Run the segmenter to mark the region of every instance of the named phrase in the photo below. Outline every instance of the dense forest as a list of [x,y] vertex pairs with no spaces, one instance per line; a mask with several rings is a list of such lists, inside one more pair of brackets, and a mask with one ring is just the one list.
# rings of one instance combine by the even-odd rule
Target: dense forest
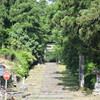
[[[85,56],[85,66],[84,64],[85,72],[85,87],[93,88],[93,86],[95,82],[95,76],[91,74],[93,69],[100,69],[100,2],[99,0],[48,0],[49,2],[45,0],[40,0],[38,3],[37,0],[1,0],[0,3],[0,54],[7,58],[8,58],[15,62],[14,70],[17,70],[16,73],[21,76],[27,76],[29,70],[31,66],[34,62],[39,62],[39,58],[43,58],[44,52],[44,50],[46,43],[50,42],[57,44],[57,48],[56,46],[55,51],[54,58],[55,58],[59,60],[69,68],[73,73],[73,74],[79,71],[79,55],[81,54]],[[51,5],[50,3],[52,1]]]

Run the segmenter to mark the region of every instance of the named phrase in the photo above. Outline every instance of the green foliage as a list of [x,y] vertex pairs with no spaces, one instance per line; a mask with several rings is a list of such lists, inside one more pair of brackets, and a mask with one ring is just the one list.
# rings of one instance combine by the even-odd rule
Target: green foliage
[[8,38],[8,46],[7,44],[8,48],[16,49],[14,50],[18,49],[21,49],[22,43],[16,39],[14,38]]
[[[1,46],[4,45],[9,48],[11,48],[15,50],[17,49],[22,50],[27,50],[28,52],[32,52],[33,56],[34,54],[36,58],[38,58],[43,55],[43,48],[47,39],[47,34],[46,36],[47,31],[46,27],[43,27],[46,25],[43,25],[45,21],[45,17],[44,16],[45,12],[44,10],[45,8],[43,6],[45,5],[46,8],[46,1],[44,0],[43,0],[39,3],[35,1],[37,0],[26,0],[28,1],[22,0],[8,0],[10,1],[5,0],[4,2],[0,1],[0,40],[3,40],[0,42]],[[4,31],[1,30],[7,30],[8,34],[5,38],[4,35]],[[5,44],[6,42],[6,46]]]
[[91,62],[89,63],[88,63],[84,66],[85,70],[85,84],[86,82],[85,86],[89,88],[92,88],[93,90],[94,86],[94,85],[96,81],[96,77],[93,75],[92,74],[92,70],[97,69],[98,69],[98,66],[92,62]]
[[62,58],[63,56],[63,63],[67,65],[66,69],[67,68],[71,70],[73,74],[77,73],[79,68],[79,64],[78,59],[79,61],[78,57],[79,59],[78,54],[78,50],[75,50],[77,49],[73,47],[75,46],[68,44],[66,45],[69,45],[64,48]]
[[17,68],[17,73],[22,76],[27,76],[29,69],[29,67],[32,67],[29,65],[34,64],[32,63],[36,61],[36,59],[30,52],[24,51],[19,51],[19,50],[16,52],[14,52],[16,58],[15,62],[20,64],[18,66],[16,63],[15,71]]
[[[10,57],[14,55],[16,59],[15,62],[18,62],[15,67],[19,75],[23,76],[27,75],[28,71],[30,65],[34,59],[35,58],[30,55],[32,54],[38,59],[43,56],[43,52],[45,44],[45,43],[50,42],[54,42],[58,45],[56,49],[55,47],[55,52],[48,52],[47,54],[48,56],[47,61],[53,61],[51,60],[61,61],[69,67],[66,68],[72,69],[70,70],[74,73],[78,72],[79,54],[81,54],[85,56],[85,63],[86,73],[85,77],[87,82],[86,83],[86,87],[90,86],[92,87],[94,83],[94,78],[89,72],[96,68],[100,69],[100,58],[99,54],[100,48],[100,8],[100,4],[99,0],[50,0],[48,1],[53,1],[53,4],[49,5],[48,6],[46,0],[41,0],[40,2],[36,2],[36,0],[1,0],[0,3],[0,47],[4,46],[9,49],[2,48],[0,52],[5,55],[9,55]],[[11,52],[8,51],[11,49]]]
[[63,50],[65,48],[58,45],[54,47],[54,52],[56,56],[55,57],[57,62],[60,61],[63,63],[62,58]]
[[55,51],[47,51],[46,54],[46,62],[55,62],[56,60],[56,55]]
[[46,56],[46,61],[49,62],[57,62],[62,61],[63,63],[62,58],[62,53],[64,48],[57,45],[53,47],[53,50],[48,51],[47,49]]
[[[100,48],[99,42],[100,44],[100,30],[99,26],[100,22],[99,16],[100,18],[100,2],[97,0],[57,0],[55,4],[51,5],[48,9],[53,12],[50,12],[49,13],[48,22],[49,26],[51,29],[50,31],[52,35],[51,36],[51,43],[52,41],[55,42],[58,46],[59,44],[59,48],[61,48],[63,47],[61,54],[61,58],[60,58],[63,63],[67,65],[67,68],[71,69],[72,72],[75,73],[79,71],[79,54],[84,54],[86,63],[85,61],[86,66],[89,66],[89,68],[86,68],[85,74],[86,73],[85,77],[86,81],[86,87],[93,88],[94,80],[95,80],[92,74],[90,74],[92,70],[96,68],[99,69],[100,64],[99,60],[100,60],[99,54]],[[90,62],[92,62],[98,65],[92,65],[92,63]],[[52,10],[52,9],[56,9],[53,11]]]
[[12,49],[2,48],[0,51],[0,55],[6,56],[5,57],[5,58],[14,62],[16,64],[14,65],[13,66],[13,70],[15,74],[21,77],[27,76],[29,71],[29,69],[31,66],[29,65],[34,64],[32,63],[36,61],[36,59],[30,52],[19,50],[16,51]]
[[[47,27],[45,24],[46,23],[45,18],[45,13],[44,9],[45,9],[47,5],[46,0],[42,0],[41,2],[37,2],[36,0],[1,0],[0,3],[0,50],[1,48],[0,53],[1,55],[10,60],[13,60],[14,63],[15,61],[14,72],[22,77],[23,76],[27,76],[31,64],[32,64],[36,61],[36,57],[38,59],[43,56],[43,50],[45,43],[46,42],[48,41],[47,36],[48,28]],[[4,47],[6,48],[3,48]]]
[[1,41],[0,47],[3,47],[5,45],[6,46],[8,42],[7,37],[8,39],[9,35],[8,29],[1,29],[0,32],[0,43]]
[[0,51],[0,54],[5,56],[10,55],[10,57],[13,53],[8,49],[3,47]]

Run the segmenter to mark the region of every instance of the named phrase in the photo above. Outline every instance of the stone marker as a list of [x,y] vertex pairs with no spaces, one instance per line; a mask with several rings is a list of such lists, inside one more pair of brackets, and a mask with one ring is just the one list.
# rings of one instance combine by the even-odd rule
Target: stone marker
[[96,81],[93,92],[93,95],[100,95],[100,69],[98,70],[93,70],[92,73],[94,75],[96,75]]
[[23,77],[23,81],[20,87],[20,90],[23,91],[28,90],[27,86],[25,84],[25,77]]
[[17,84],[17,76],[16,75],[12,73],[12,76],[13,84],[16,88]]
[[38,66],[40,66],[40,63],[38,63]]
[[85,84],[84,79],[84,55],[79,55],[79,85],[80,87],[84,87],[84,82]]

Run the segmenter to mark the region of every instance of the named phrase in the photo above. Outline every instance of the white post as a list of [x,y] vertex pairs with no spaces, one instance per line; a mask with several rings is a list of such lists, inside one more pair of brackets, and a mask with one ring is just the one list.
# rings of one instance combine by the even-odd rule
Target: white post
[[25,77],[23,77],[23,86],[25,83]]
[[5,80],[5,100],[7,100],[7,80]]

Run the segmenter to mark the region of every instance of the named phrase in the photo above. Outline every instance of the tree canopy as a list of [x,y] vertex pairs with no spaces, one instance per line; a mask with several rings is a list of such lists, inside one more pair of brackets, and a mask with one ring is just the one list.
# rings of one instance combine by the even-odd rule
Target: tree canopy
[[[56,3],[52,4],[51,6],[47,7],[47,10],[50,11],[48,16],[47,16],[49,27],[52,30],[48,31],[51,33],[51,41],[55,42],[61,49],[58,48],[59,51],[58,54],[58,56],[60,51],[61,53],[62,52],[59,59],[71,69],[73,73],[78,72],[79,70],[79,54],[81,54],[85,56],[85,67],[86,73],[85,77],[86,85],[92,87],[93,85],[94,82],[92,74],[92,70],[96,68],[99,69],[100,67],[100,61],[99,63],[100,58],[99,54],[100,54],[100,16],[100,2],[97,0],[57,0]],[[92,84],[92,86],[90,85],[91,84]],[[90,84],[88,84],[89,82]],[[90,82],[89,81],[90,79]]]

